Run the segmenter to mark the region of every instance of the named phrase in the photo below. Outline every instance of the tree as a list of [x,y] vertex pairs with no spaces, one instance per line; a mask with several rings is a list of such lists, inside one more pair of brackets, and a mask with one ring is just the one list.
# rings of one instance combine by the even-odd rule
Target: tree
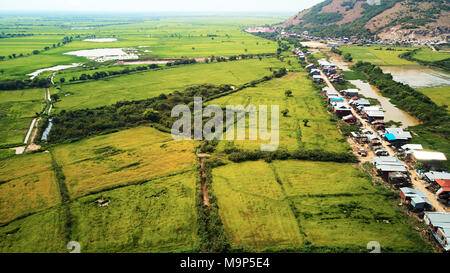
[[49,97],[51,97],[51,100],[57,102],[59,99],[59,95],[57,94],[53,94]]
[[60,81],[60,83],[64,83],[65,82],[65,78],[61,78]]
[[290,90],[286,90],[285,93],[286,98],[287,97],[291,97],[292,95],[292,91]]
[[281,112],[283,116],[283,117],[287,117],[289,112],[289,110],[287,109],[282,110]]
[[39,50],[33,50],[32,54],[33,53],[35,55],[39,54]]
[[309,120],[308,119],[304,119],[303,122],[305,127],[308,127]]

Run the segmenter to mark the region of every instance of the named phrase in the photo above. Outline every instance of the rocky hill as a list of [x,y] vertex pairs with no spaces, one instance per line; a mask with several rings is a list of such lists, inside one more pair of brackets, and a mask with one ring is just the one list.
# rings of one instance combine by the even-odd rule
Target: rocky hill
[[366,37],[378,35],[381,39],[389,39],[446,40],[450,32],[450,0],[327,0],[309,9],[304,10],[277,26],[290,30],[301,31],[309,31],[312,35],[333,37],[340,36],[350,36],[354,35]]

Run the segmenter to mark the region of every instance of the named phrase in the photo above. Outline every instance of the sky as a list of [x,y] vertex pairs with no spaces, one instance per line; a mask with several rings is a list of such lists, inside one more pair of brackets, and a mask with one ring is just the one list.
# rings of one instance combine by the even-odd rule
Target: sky
[[0,11],[73,11],[118,12],[156,12],[160,11],[185,12],[263,12],[267,13],[272,12],[298,12],[323,1],[324,0],[1,0]]

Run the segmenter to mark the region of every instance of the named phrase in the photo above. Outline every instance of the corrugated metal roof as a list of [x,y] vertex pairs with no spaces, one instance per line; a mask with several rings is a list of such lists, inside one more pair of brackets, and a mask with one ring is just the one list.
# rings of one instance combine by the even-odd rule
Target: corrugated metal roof
[[414,151],[413,154],[414,158],[418,159],[416,160],[431,161],[446,161],[447,159],[444,153],[438,152],[434,152],[418,151]]
[[444,212],[425,212],[424,217],[425,220],[434,226],[448,228],[446,227],[450,228],[450,213]]
[[431,171],[426,173],[423,175],[431,181],[435,181],[437,179],[450,179],[450,173],[444,172],[439,172]]

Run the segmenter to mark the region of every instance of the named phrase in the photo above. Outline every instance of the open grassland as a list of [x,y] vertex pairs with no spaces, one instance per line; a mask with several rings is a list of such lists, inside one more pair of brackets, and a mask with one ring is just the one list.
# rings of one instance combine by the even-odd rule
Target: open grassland
[[[296,73],[290,73],[284,77],[260,84],[255,87],[247,88],[231,95],[219,98],[208,103],[219,105],[223,107],[227,105],[242,105],[244,106],[253,105],[257,107],[260,105],[268,105],[270,114],[270,105],[279,105],[279,111],[286,109],[290,111],[286,117],[280,114],[280,123],[279,127],[280,147],[290,150],[294,150],[299,148],[306,149],[320,149],[331,150],[335,152],[345,152],[349,147],[345,140],[339,132],[336,123],[330,120],[330,116],[326,111],[322,100],[317,90],[313,88],[311,81],[307,76],[307,72],[300,72]],[[237,140],[232,143],[223,141],[219,145],[219,150],[223,150],[227,145],[234,145],[239,148],[252,150],[260,148],[260,144],[264,142],[260,140],[256,141],[239,141]],[[286,90],[292,90],[292,96],[288,98],[285,94]],[[303,120],[308,119],[309,123],[305,127]]]
[[[88,59],[63,54],[71,51],[100,48],[137,48],[142,52],[141,59],[148,59],[194,57],[223,56],[246,54],[271,53],[276,52],[277,44],[273,42],[242,32],[243,25],[256,24],[255,18],[239,19],[227,17],[223,18],[188,18],[167,18],[155,20],[130,20],[124,24],[120,24],[100,21],[96,27],[85,29],[68,29],[66,22],[55,25],[50,25],[57,22],[48,22],[49,25],[37,27],[30,27],[23,33],[34,33],[33,29],[39,30],[40,35],[18,38],[5,38],[0,40],[0,52],[9,53],[19,55],[23,50],[43,49],[42,43],[48,42],[47,46],[51,48],[36,55],[22,57],[10,60],[7,56],[5,61],[0,61],[0,69],[5,77],[12,78],[19,78],[38,69],[76,62],[86,62]],[[60,47],[52,48],[53,44],[57,42],[52,38],[46,42],[46,37],[57,37],[61,33],[60,40],[65,36],[74,37],[74,41]],[[109,38],[114,37],[118,41],[106,43],[84,42],[85,37]],[[7,27],[7,34],[18,26],[7,20],[0,20],[0,30]],[[22,41],[22,46],[17,49],[8,48],[8,44],[12,44],[18,40]],[[265,21],[274,23],[277,19],[269,17],[261,19],[260,23]]]
[[33,117],[36,112],[41,112],[45,106],[44,99],[45,89],[26,89],[28,90],[6,91],[0,91],[0,145],[9,144],[22,143],[28,130]]
[[[155,180],[141,185],[136,185],[82,198],[73,203],[70,208],[74,221],[74,225],[72,238],[76,239],[83,247],[83,252],[168,252],[193,251],[197,242],[197,229],[195,203],[195,175],[192,171],[184,174]],[[108,206],[101,207],[97,205],[95,200],[100,199],[109,200]]]
[[57,146],[53,151],[56,161],[62,168],[70,197],[82,196],[92,192],[121,185],[137,183],[187,170],[193,168],[194,158],[193,141],[174,141],[170,135],[149,127],[139,127],[112,134],[94,137],[69,144]]
[[233,248],[255,251],[291,249],[299,251],[342,252],[342,251],[365,252],[367,243],[371,241],[379,241],[384,252],[432,251],[414,230],[412,224],[395,206],[393,197],[382,190],[372,185],[370,179],[351,164],[295,161],[288,160],[269,163],[261,161],[227,165],[213,169],[213,191],[218,200],[219,211],[223,222],[226,234],[231,240]]
[[387,50],[387,47],[382,47],[383,50],[378,50],[381,48],[376,46],[372,47],[346,46],[339,48],[345,53],[350,53],[353,58],[354,62],[360,61],[364,61],[372,63],[376,65],[387,66],[414,65],[418,65],[417,63],[406,60],[399,57],[399,55],[408,51],[413,50],[413,48],[390,47],[395,50]]
[[61,202],[59,190],[52,167],[49,153],[41,153],[39,154],[30,154],[17,156],[0,161],[0,224],[11,220],[20,216],[53,206]]
[[[53,35],[37,35],[22,37],[18,37],[6,38],[0,39],[0,56],[4,56],[6,60],[7,59],[14,54],[18,57],[22,54],[23,55],[32,54],[33,50],[42,50],[46,47],[52,47],[52,45],[62,41],[64,34],[55,34]],[[0,27],[1,30],[1,24]]]
[[66,229],[67,216],[65,208],[59,206],[27,217],[13,222],[8,225],[0,227],[0,252],[9,253],[67,253],[66,245],[70,240],[67,235]]
[[270,68],[275,69],[286,65],[275,58],[264,58],[262,60],[256,59],[216,63],[188,65],[155,71],[146,72],[94,81],[86,83],[64,85],[61,90],[62,94],[71,94],[68,96],[61,95],[61,100],[57,105],[58,110],[68,110],[88,108],[92,108],[105,105],[109,105],[122,100],[137,100],[155,97],[163,93],[169,93],[176,90],[180,91],[189,86],[208,83],[217,85],[222,84],[229,84],[240,85],[272,74]]
[[[81,198],[71,203],[50,209],[13,222],[0,228],[0,252],[66,252],[66,244],[73,239],[81,243],[81,252],[170,252],[193,251],[197,245],[197,225],[195,205],[195,176],[193,172],[188,172],[183,174],[157,179],[141,185],[135,185]],[[107,206],[99,206],[97,200],[102,199],[108,201]]]
[[440,61],[445,59],[450,58],[450,54],[449,52],[445,52],[433,51],[432,49],[428,48],[423,48],[413,53],[412,57],[419,60],[427,62],[433,62]]
[[[419,89],[419,91],[426,95],[438,105],[440,106],[444,106],[445,105],[450,107],[450,87],[448,86],[444,86],[440,87],[435,87]],[[450,112],[450,108],[446,108],[449,110]]]

